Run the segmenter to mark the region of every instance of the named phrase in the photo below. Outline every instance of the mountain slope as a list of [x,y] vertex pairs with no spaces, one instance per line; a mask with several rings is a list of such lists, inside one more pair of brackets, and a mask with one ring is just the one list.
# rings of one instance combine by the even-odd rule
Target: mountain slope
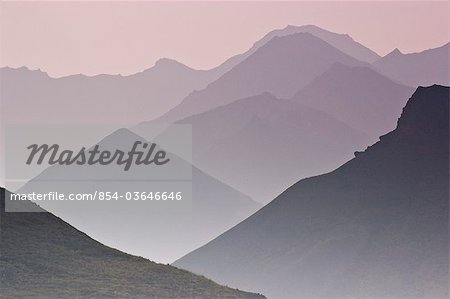
[[288,100],[281,100],[266,92],[259,95],[239,100],[227,105],[181,120],[175,124],[188,124],[192,125],[193,149],[193,164],[215,177],[250,196],[259,202],[266,203],[300,178],[332,170],[353,156],[353,152],[364,148],[368,143],[367,137],[324,113]]
[[42,123],[74,122],[105,123],[134,123],[158,116],[180,103],[182,99],[195,89],[202,89],[210,82],[216,79],[218,74],[206,71],[193,70],[175,61],[167,59],[161,59],[151,68],[139,73],[127,76],[115,75],[101,75],[90,77],[82,75],[76,75],[59,78],[51,78],[46,73],[39,71],[32,71],[25,68],[15,69],[1,67],[0,72],[2,83],[0,94],[5,115],[4,122],[22,122],[26,118],[27,122]]
[[313,79],[321,74],[335,62],[340,62],[344,64],[353,66],[365,64],[340,51],[322,40],[308,33],[298,33],[281,37],[276,36],[259,48],[255,52],[222,76],[217,80],[211,83],[203,90],[191,93],[182,103],[155,121],[168,123],[224,105],[236,100],[265,92],[269,92],[280,98],[289,98]]
[[410,86],[422,86],[434,84],[450,85],[450,43],[443,45],[443,46],[418,53],[403,54],[397,49],[376,61],[373,65],[383,74],[397,81]]
[[395,130],[384,136],[375,144],[338,169],[327,174],[299,181],[255,214],[216,239],[174,263],[176,266],[209,276],[222,283],[251,290],[266,291],[267,296],[278,298],[448,298],[449,208],[449,87],[435,86],[418,88],[405,107]]
[[[117,201],[105,202],[99,201],[83,203],[77,202],[39,202],[41,206],[102,243],[132,254],[143,256],[159,262],[171,262],[206,243],[255,212],[261,205],[250,198],[198,169],[179,157],[169,153],[170,162],[162,166],[135,165],[125,172],[122,166],[114,165],[53,166],[46,169],[40,174],[25,184],[17,193],[30,193],[34,192],[45,193],[52,191],[67,194],[82,194],[98,192],[117,192],[124,197]],[[120,149],[125,152],[130,150],[135,141],[146,141],[125,129],[121,129],[108,136],[98,143],[101,150],[109,149],[113,151]],[[184,197],[182,201],[125,201],[126,192],[146,192],[181,192]]]
[[339,63],[335,63],[332,67],[301,90],[294,96],[294,100],[306,105],[325,112],[354,128],[359,130],[371,137],[371,142],[375,142],[379,136],[388,132],[395,128],[397,119],[406,103],[408,97],[410,97],[414,91],[412,88],[396,83],[380,74],[368,67],[349,67]]
[[19,298],[44,297],[72,298],[76,297],[89,298],[111,297],[116,298],[133,297],[162,298],[263,298],[258,295],[235,290],[221,286],[203,277],[167,265],[157,264],[143,258],[129,255],[103,245],[51,214],[46,212],[26,213],[5,213],[5,190],[0,188],[0,223],[1,227],[0,258],[0,279],[1,285],[0,298]]

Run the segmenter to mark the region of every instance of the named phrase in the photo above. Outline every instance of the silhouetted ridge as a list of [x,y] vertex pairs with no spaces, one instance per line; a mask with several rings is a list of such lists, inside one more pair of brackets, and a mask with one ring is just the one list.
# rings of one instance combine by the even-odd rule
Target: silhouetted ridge
[[[400,156],[405,155],[416,155],[419,159],[423,159],[422,155],[448,156],[449,150],[449,87],[437,85],[426,87],[418,87],[404,108],[395,130],[385,135],[380,137],[381,142],[375,144],[367,149],[366,152],[371,152],[371,150],[380,148],[384,150],[387,149]],[[429,161],[433,162],[432,157]]]
[[397,134],[404,134],[412,138],[424,141],[431,139],[437,142],[442,141],[435,137],[442,136],[444,130],[448,132],[449,116],[449,97],[450,99],[449,87],[446,87],[438,85],[434,85],[429,87],[419,87],[413,95],[405,107],[398,123],[397,130]]

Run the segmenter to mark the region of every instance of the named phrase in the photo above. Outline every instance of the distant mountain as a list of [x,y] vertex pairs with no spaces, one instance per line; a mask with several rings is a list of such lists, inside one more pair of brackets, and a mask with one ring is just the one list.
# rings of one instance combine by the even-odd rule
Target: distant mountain
[[294,100],[306,105],[328,113],[337,119],[362,132],[371,137],[371,142],[375,142],[379,136],[388,132],[395,128],[397,119],[406,103],[408,98],[413,94],[415,89],[396,83],[368,67],[350,67],[336,62],[332,67],[301,90],[294,96]]
[[433,49],[426,50],[422,52],[418,53],[403,54],[397,49],[376,61],[374,65],[380,72],[393,79],[399,82],[413,87],[437,84],[450,85],[450,42],[440,47]]
[[[147,257],[159,262],[171,262],[206,243],[255,212],[261,205],[250,198],[206,174],[179,157],[169,153],[170,162],[162,166],[134,166],[125,172],[122,165],[90,165],[53,166],[46,169],[19,189],[17,193],[29,193],[33,192],[46,193],[50,191],[64,193],[87,194],[97,192],[116,192],[125,197],[116,201],[107,202],[103,201],[87,202],[38,202],[41,206],[102,243],[136,255]],[[129,151],[135,141],[145,142],[145,140],[125,129],[121,129],[108,136],[98,143],[101,149]],[[183,200],[179,202],[167,202],[147,200],[138,202],[125,200],[126,192],[146,192],[182,192]]]
[[297,26],[289,25],[283,29],[275,30],[269,33],[262,39],[256,43],[253,48],[258,48],[274,37],[279,35],[279,37],[303,32],[305,33],[309,33],[319,38],[343,52],[361,61],[372,63],[380,58],[380,56],[368,48],[355,41],[347,34],[340,34],[328,31],[314,25],[309,25]]
[[[1,227],[0,244],[0,267],[1,297],[8,298],[75,298],[123,298],[127,297],[144,298],[263,298],[263,296],[240,291],[221,286],[208,279],[168,265],[157,264],[141,257],[132,256],[105,246],[89,237],[48,212],[24,213],[5,213],[5,190],[0,188],[0,223]],[[22,202],[24,205],[33,203]]]
[[127,76],[115,75],[101,75],[90,77],[83,75],[76,75],[59,78],[51,78],[46,73],[39,71],[32,71],[25,68],[14,69],[8,68],[1,68],[0,73],[2,84],[0,94],[5,115],[4,122],[23,122],[25,118],[30,123],[56,123],[60,122],[83,123],[109,123],[130,124],[150,119],[162,114],[180,103],[182,99],[195,89],[201,89],[220,75],[215,71],[202,71],[194,70],[173,60],[161,59],[151,68],[139,73]]
[[203,90],[194,92],[184,99],[182,103],[155,121],[162,123],[168,123],[224,105],[236,100],[265,92],[269,92],[280,98],[290,98],[300,89],[327,70],[331,65],[337,62],[352,66],[367,65],[340,51],[324,41],[308,33],[298,33],[281,37],[276,36],[259,48],[252,54],[218,79],[210,84]]
[[[0,68],[2,87],[0,91],[4,109],[9,112],[5,116],[5,122],[21,122],[25,118],[30,122],[44,122],[57,123],[62,121],[81,122],[100,122],[133,123],[158,117],[177,105],[194,90],[201,90],[240,63],[276,36],[283,36],[301,32],[308,32],[320,38],[345,53],[363,61],[372,62],[380,56],[356,42],[347,35],[333,33],[312,25],[304,26],[289,26],[283,29],[272,31],[255,43],[253,47],[244,53],[232,57],[222,64],[209,70],[194,70],[174,60],[164,58],[157,61],[154,66],[141,72],[129,76],[113,75],[101,75],[95,76],[75,75],[59,78],[51,78],[43,71],[32,71],[24,67],[17,69],[7,68]],[[105,113],[105,107],[108,107],[108,113]],[[47,110],[43,107],[53,107]],[[18,115],[25,116],[19,119]],[[17,107],[22,107],[19,112]]]
[[347,34],[340,34],[328,31],[317,26],[313,25],[309,25],[297,26],[289,25],[284,28],[274,30],[266,34],[263,38],[259,40],[247,51],[241,54],[231,57],[217,68],[223,73],[228,71],[241,62],[273,38],[277,36],[279,37],[299,33],[309,33],[319,38],[345,53],[359,60],[372,63],[380,58],[380,56],[366,47],[355,41]]
[[279,99],[269,93],[264,93],[259,95],[239,100],[203,113],[186,118],[175,124],[192,124],[193,150],[193,164],[215,177],[250,196],[259,202],[266,203],[300,178],[329,171],[337,167],[352,157],[355,150],[363,149],[368,143],[366,136],[327,114],[292,101]]
[[258,212],[206,245],[177,261],[174,265],[205,275],[227,285],[262,292],[272,298],[448,298],[449,262],[449,99],[450,87],[435,86],[418,88],[405,107],[395,130],[381,137],[381,140],[338,169],[327,174],[302,180],[295,184]]

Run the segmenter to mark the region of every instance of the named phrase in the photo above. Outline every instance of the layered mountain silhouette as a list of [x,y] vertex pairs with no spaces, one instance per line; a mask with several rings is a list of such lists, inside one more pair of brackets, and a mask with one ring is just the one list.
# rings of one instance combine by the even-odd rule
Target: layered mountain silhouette
[[[312,25],[292,26],[270,32],[244,53],[234,56],[212,70],[194,70],[172,59],[161,59],[151,68],[131,76],[107,75],[51,78],[45,72],[0,67],[2,110],[2,123],[106,123],[133,124],[152,119],[133,128],[149,140],[176,140],[165,135],[172,125],[192,125],[193,160],[169,152],[171,163],[160,167],[136,167],[124,173],[122,166],[51,166],[22,187],[18,192],[59,192],[85,194],[112,191],[123,195],[130,192],[182,191],[186,198],[181,202],[137,201],[42,203],[42,207],[28,202],[5,203],[4,189],[0,189],[1,252],[0,259],[1,297],[70,297],[257,298],[261,296],[221,286],[201,276],[124,253],[101,244],[160,262],[171,262],[181,257],[174,265],[213,279],[221,284],[265,294],[275,298],[448,298],[449,226],[449,88],[437,85],[415,89],[419,85],[450,84],[449,44],[418,53],[404,54],[397,49],[383,57],[353,40],[349,35],[330,32]],[[134,141],[148,141],[122,128],[99,142],[104,149],[128,151]],[[154,128],[159,123],[167,124],[161,131]],[[380,141],[360,152],[380,137]]]
[[406,103],[408,98],[412,95],[414,89],[401,84],[398,84],[368,67],[351,67],[338,63],[336,63],[323,74],[314,80],[294,96],[294,100],[306,105],[328,113],[337,119],[362,132],[371,137],[371,142],[376,141],[379,136],[388,132],[395,128],[397,119]]
[[450,85],[450,42],[440,47],[423,51],[424,52],[404,54],[397,49],[376,61],[374,65],[379,71],[397,81],[410,86],[416,86],[436,84]]
[[3,107],[8,113],[4,115],[4,122],[22,123],[24,118],[29,123],[56,123],[60,122],[81,123],[134,123],[152,118],[162,114],[180,103],[182,99],[195,89],[201,89],[219,76],[218,70],[208,71],[194,70],[178,62],[168,59],[161,59],[151,68],[139,73],[127,76],[115,75],[101,75],[90,77],[83,75],[76,75],[59,78],[52,78],[42,71],[32,71],[24,67],[19,69],[1,68],[0,73],[2,84],[2,88],[0,92]]
[[[0,244],[0,270],[1,296],[7,298],[28,298],[32,297],[49,298],[72,298],[76,297],[91,298],[115,298],[136,297],[145,298],[263,298],[263,296],[236,290],[221,286],[208,279],[168,265],[158,264],[143,258],[129,255],[101,244],[50,213],[45,212],[27,213],[5,213],[5,191],[2,187],[0,191],[0,223],[1,227]],[[29,202],[21,202],[20,205],[35,205]]]
[[356,157],[333,172],[299,181],[255,214],[206,245],[177,261],[174,265],[212,278],[220,283],[265,293],[268,297],[281,298],[448,298],[449,226],[449,87],[435,86],[417,88],[405,107],[395,130],[381,137],[381,140],[363,152],[356,152]]
[[292,101],[279,99],[268,92],[259,95],[239,100],[203,113],[186,118],[175,124],[192,124],[193,150],[193,164],[213,176],[239,190],[260,202],[266,203],[272,199],[300,178],[329,171],[337,167],[352,157],[354,151],[363,149],[368,143],[368,137],[327,114]]
[[[4,122],[23,122],[23,118],[30,122],[45,122],[56,123],[64,121],[81,122],[134,123],[158,117],[177,105],[194,90],[201,90],[250,56],[274,37],[288,35],[301,32],[306,32],[318,37],[345,53],[363,61],[372,62],[380,57],[376,53],[354,41],[347,35],[333,33],[312,25],[304,26],[289,26],[283,29],[272,31],[255,43],[253,47],[244,53],[232,57],[222,64],[209,70],[195,70],[172,59],[163,58],[157,61],[154,66],[136,74],[126,76],[116,75],[99,75],[95,76],[75,75],[59,78],[49,77],[46,73],[39,70],[33,71],[24,67],[17,69],[7,68],[0,68],[0,75],[2,79],[2,89],[0,93],[4,108],[11,113],[6,113]],[[52,109],[43,109],[43,107],[52,107]],[[20,119],[18,115],[25,116]],[[107,114],[104,107],[108,108]]]
[[[125,197],[117,201],[107,202],[39,202],[40,205],[77,228],[103,243],[126,252],[146,257],[159,262],[171,262],[204,244],[246,218],[260,208],[260,204],[225,184],[211,177],[177,156],[169,153],[170,162],[162,166],[140,166],[135,165],[125,172],[122,165],[87,165],[53,166],[46,169],[19,189],[18,193],[27,193],[35,192],[42,193],[53,192],[82,194],[98,192],[117,192]],[[135,141],[146,142],[141,137],[126,129],[120,129],[99,142],[100,150],[107,149],[129,151]],[[137,202],[125,200],[126,192],[144,192],[165,192],[181,192],[185,198],[180,202],[158,202],[149,200]]]
[[194,92],[184,99],[182,103],[155,121],[162,123],[168,123],[224,105],[236,100],[265,92],[269,92],[280,98],[290,98],[300,89],[325,71],[332,65],[337,62],[352,66],[368,65],[335,48],[326,42],[309,33],[297,33],[280,37],[276,36],[260,47],[256,51],[217,80],[211,83],[203,90]]

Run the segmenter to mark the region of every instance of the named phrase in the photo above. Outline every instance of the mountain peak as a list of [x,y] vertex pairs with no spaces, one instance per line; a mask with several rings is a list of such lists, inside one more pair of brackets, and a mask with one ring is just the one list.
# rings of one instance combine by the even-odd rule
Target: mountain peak
[[424,141],[437,136],[442,136],[441,134],[436,135],[443,130],[448,130],[449,120],[448,121],[450,88],[445,86],[436,85],[425,87],[418,87],[403,110],[403,112],[398,122],[397,130],[411,137]]
[[396,48],[388,54],[385,56],[399,56],[404,54],[397,48]]
[[124,149],[128,149],[130,145],[137,141],[139,141],[143,143],[148,141],[147,140],[126,128],[120,128],[111,133],[103,138],[100,142],[96,143],[103,148],[110,148],[112,149],[117,148]]
[[292,28],[295,28],[299,30],[303,30],[312,34],[318,33],[327,34],[332,34],[340,36],[353,40],[349,34],[342,33],[338,33],[332,32],[328,30],[322,28],[316,25],[308,24],[307,25],[297,26],[292,26]]
[[290,49],[292,50],[301,48],[305,48],[312,49],[316,48],[333,47],[320,38],[313,34],[309,32],[295,32],[287,35],[276,35],[265,44],[259,49],[266,49],[270,48],[279,49]]
[[[299,26],[289,25],[282,29],[275,30],[267,34],[263,40],[270,40],[274,36],[282,36],[289,35],[300,32],[307,32],[319,38],[345,53],[359,60],[372,63],[381,58],[377,53],[362,45],[355,41],[349,34],[332,32],[315,25],[308,24]],[[256,43],[261,45],[261,42]]]
[[181,63],[176,60],[168,58],[159,58],[155,63],[154,68],[164,67],[165,68],[180,68],[191,69],[191,68]]
[[182,64],[177,61],[173,59],[167,58],[161,58],[156,61],[155,65],[172,64],[179,64],[177,65]]

